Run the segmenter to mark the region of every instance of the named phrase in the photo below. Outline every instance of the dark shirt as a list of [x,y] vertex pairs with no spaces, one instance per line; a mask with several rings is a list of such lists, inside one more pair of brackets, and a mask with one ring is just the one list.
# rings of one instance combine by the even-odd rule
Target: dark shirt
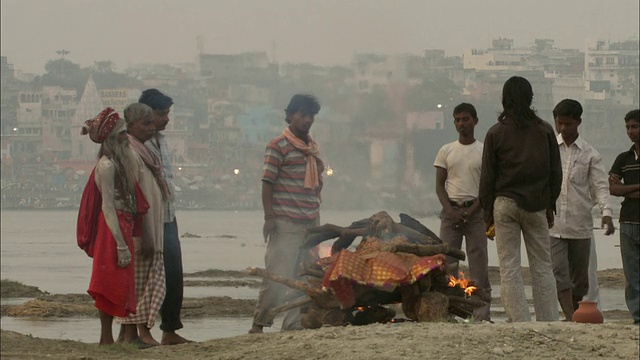
[[533,212],[549,209],[555,209],[555,203],[560,193],[562,180],[562,170],[559,149],[553,129],[548,123],[540,119],[536,121],[530,121],[527,126],[517,127],[511,119],[505,119],[490,128],[485,136],[479,198],[483,209],[485,222],[489,222],[492,217],[494,200],[498,195],[514,199],[519,207],[529,212]]
[[[621,178],[624,184],[628,185],[640,183],[640,160],[635,158],[635,146],[632,146],[630,150],[619,154],[616,158],[609,173],[610,174],[616,175]],[[622,203],[619,220],[622,222],[634,223],[636,224],[640,223],[640,199],[631,199],[625,197]]]

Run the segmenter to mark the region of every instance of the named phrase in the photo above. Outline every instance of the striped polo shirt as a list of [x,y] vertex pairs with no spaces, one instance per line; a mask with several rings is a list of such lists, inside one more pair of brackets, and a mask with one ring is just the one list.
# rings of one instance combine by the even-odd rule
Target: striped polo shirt
[[273,190],[272,211],[278,217],[287,217],[294,221],[306,221],[315,219],[319,216],[320,194],[322,186],[322,178],[321,174],[324,170],[322,162],[318,160],[318,175],[320,184],[317,189],[305,189],[304,185],[307,157],[303,152],[295,148],[284,136],[280,135],[274,139],[267,145],[263,167],[262,180],[273,184]]

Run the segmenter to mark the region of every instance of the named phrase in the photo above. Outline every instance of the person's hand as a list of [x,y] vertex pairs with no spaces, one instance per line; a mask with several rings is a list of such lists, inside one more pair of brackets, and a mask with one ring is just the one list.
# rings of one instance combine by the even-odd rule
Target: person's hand
[[621,178],[616,175],[610,175],[609,178],[609,184],[612,185],[618,185],[622,184]]
[[549,230],[550,229],[554,226],[554,213],[553,209],[547,209],[546,212],[546,217]]
[[275,218],[270,218],[266,220],[263,226],[263,235],[265,243],[269,242],[270,237],[275,236],[277,235]]
[[486,220],[484,226],[485,224],[485,231],[486,233],[490,231],[491,227],[494,226],[494,219],[493,214],[490,214],[488,219]]
[[485,230],[486,228],[485,234],[488,239],[493,240],[495,239],[495,224],[491,223],[493,224],[485,224]]
[[611,216],[603,216],[601,222],[601,228],[605,229],[605,235],[610,235],[614,233],[615,229]]
[[124,247],[117,247],[118,265],[121,268],[123,268],[130,264],[131,262],[132,257],[128,247],[126,246],[122,246]]

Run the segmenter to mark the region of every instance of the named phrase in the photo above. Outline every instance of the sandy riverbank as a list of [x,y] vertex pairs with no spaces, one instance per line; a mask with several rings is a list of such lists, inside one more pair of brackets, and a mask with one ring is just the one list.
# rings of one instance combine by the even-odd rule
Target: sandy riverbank
[[[398,359],[423,358],[454,359],[465,358],[486,359],[507,358],[512,359],[583,359],[592,358],[617,359],[638,359],[639,327],[631,324],[628,312],[619,310],[604,312],[608,323],[596,325],[559,322],[551,323],[488,324],[418,323],[375,324],[367,326],[329,327],[313,330],[247,335],[211,340],[194,344],[138,350],[128,346],[117,345],[106,347],[76,341],[44,339],[2,330],[2,359],[166,359],[327,359],[339,358],[362,359]],[[36,298],[22,305],[3,305],[2,316],[56,317],[97,317],[91,299],[85,294],[46,294],[39,289],[3,286],[2,295],[4,299],[15,296]],[[185,318],[249,316],[253,312],[255,300],[224,297],[186,298],[183,313]],[[255,280],[243,278],[243,273],[212,270],[186,275],[187,285],[206,286],[235,286],[256,287]],[[600,287],[620,289],[624,282],[621,268],[599,271]],[[498,281],[497,269],[491,268],[491,282]]]
[[627,323],[610,323],[597,325],[557,322],[553,323],[482,324],[424,323],[378,324],[365,326],[327,327],[321,329],[239,336],[197,343],[174,346],[162,346],[144,350],[118,345],[106,347],[74,341],[39,339],[12,332],[2,331],[1,335],[3,359],[140,359],[361,359],[462,359],[466,358],[483,359],[613,359],[638,359],[638,327]]

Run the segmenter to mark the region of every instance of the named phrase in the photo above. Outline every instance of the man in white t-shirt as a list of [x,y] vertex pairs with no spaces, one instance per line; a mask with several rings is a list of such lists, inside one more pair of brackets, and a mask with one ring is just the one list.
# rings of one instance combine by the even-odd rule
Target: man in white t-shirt
[[[443,242],[461,250],[463,236],[466,242],[466,250],[469,267],[469,276],[477,287],[476,294],[488,304],[481,308],[477,309],[474,315],[476,320],[485,320],[490,321],[491,288],[488,276],[488,263],[487,240],[485,233],[483,215],[478,197],[482,162],[483,144],[474,138],[474,129],[478,122],[477,112],[473,105],[466,103],[461,103],[455,107],[453,112],[454,124],[459,135],[458,140],[445,145],[439,150],[434,163],[436,170],[436,192],[442,206],[440,236]],[[453,258],[448,257],[448,262],[457,266],[458,262]]]

